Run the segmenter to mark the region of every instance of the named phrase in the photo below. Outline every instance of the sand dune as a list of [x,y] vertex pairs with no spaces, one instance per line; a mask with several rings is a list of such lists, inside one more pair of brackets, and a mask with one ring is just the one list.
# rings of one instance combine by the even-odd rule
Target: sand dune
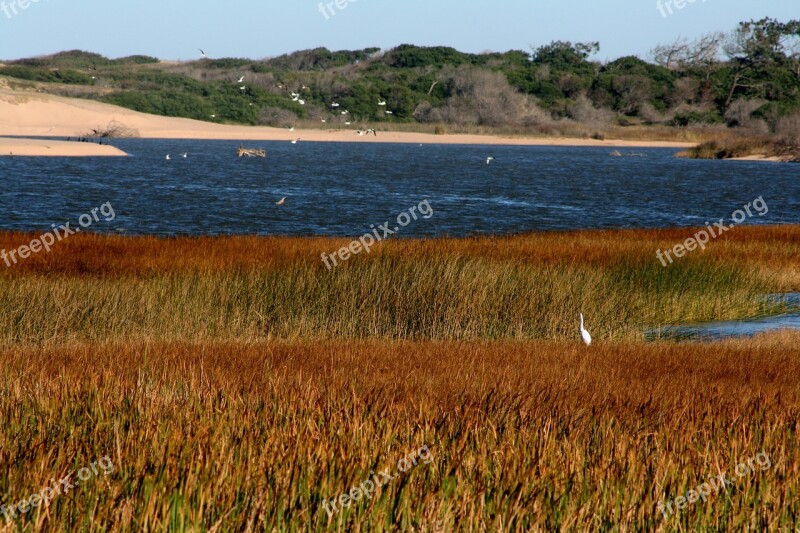
[[[531,138],[473,135],[438,135],[397,132],[378,132],[377,136],[358,137],[353,130],[298,130],[293,132],[277,128],[224,125],[194,120],[150,115],[90,100],[67,98],[39,93],[14,91],[0,87],[0,136],[35,137],[39,136],[72,137],[83,135],[92,130],[105,128],[112,120],[136,130],[144,138],[217,139],[250,141],[265,140],[287,141],[299,138],[305,141],[421,143],[450,144],[517,145],[635,147],[667,147],[684,148],[692,145],[684,143],[645,141],[626,141],[556,138]],[[0,152],[7,153],[5,140],[0,140]]]

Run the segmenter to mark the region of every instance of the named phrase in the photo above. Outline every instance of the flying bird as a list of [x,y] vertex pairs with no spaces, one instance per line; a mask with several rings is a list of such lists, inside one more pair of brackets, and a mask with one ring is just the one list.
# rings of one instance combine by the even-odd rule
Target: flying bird
[[488,165],[490,165],[492,161],[494,161],[495,158],[491,156],[489,156],[488,158],[487,156],[486,163]]
[[240,84],[244,82],[245,77],[244,75],[240,77],[236,82]]
[[183,158],[188,158],[188,152],[184,152],[182,155]]
[[208,55],[203,49],[199,48],[198,49],[200,52],[202,57],[207,59],[209,57]]
[[383,101],[379,100],[378,103],[379,106],[386,106],[386,101]]
[[284,205],[286,200],[286,197],[284,197],[277,202],[276,201],[276,205]]
[[592,338],[589,332],[585,329],[584,324],[584,318],[582,312],[580,315],[580,331],[583,342],[588,346],[590,346],[592,342]]
[[169,154],[167,154],[165,159],[168,160],[172,159],[171,158]]

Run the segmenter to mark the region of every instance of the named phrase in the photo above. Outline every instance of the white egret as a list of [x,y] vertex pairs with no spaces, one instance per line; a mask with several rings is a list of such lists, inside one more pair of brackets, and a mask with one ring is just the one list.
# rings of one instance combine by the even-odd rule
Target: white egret
[[580,315],[580,331],[583,342],[588,346],[590,346],[592,342],[592,338],[589,332],[585,329],[584,324],[584,318],[582,312]]

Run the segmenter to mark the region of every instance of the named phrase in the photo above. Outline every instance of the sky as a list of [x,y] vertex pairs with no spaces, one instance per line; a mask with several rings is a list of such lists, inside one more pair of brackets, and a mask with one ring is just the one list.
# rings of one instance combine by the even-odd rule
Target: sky
[[214,0],[0,0],[0,59],[15,59],[77,49],[95,52],[113,58],[141,53],[167,60],[196,60],[202,47],[212,58],[239,57],[258,59],[321,46],[334,50],[374,47],[388,49],[401,44],[428,46],[451,46],[465,52],[527,50],[557,40],[601,42],[601,51],[595,58],[602,61],[633,54],[646,59],[654,45],[673,41],[678,37],[693,38],[712,31],[731,31],[741,21],[769,16],[783,21],[800,18],[799,0],[336,0]]

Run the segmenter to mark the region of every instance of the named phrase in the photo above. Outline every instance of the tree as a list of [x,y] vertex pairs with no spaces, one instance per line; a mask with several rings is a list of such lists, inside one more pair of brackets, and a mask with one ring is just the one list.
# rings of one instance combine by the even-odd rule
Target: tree
[[723,49],[731,61],[732,67],[725,82],[727,89],[722,107],[727,110],[737,95],[743,91],[745,97],[764,97],[771,99],[792,100],[800,106],[800,19],[782,23],[774,19],[765,18],[757,21],[742,22],[729,38]]

